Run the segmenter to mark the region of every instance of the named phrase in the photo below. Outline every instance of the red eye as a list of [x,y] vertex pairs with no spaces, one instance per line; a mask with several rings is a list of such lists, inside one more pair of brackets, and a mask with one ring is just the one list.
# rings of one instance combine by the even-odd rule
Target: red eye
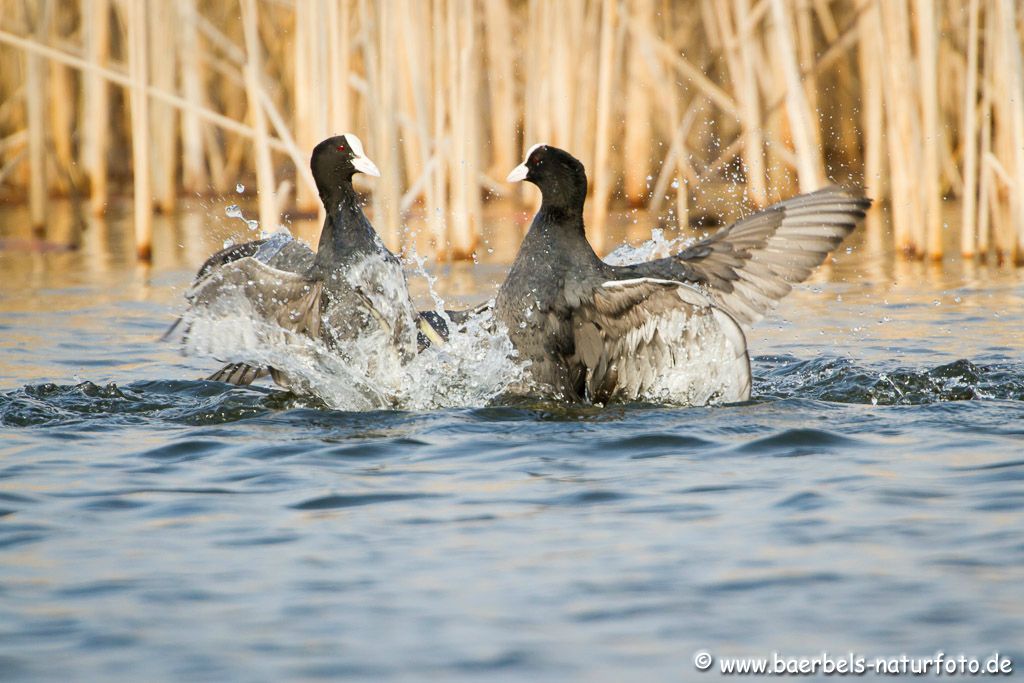
[[341,152],[345,151],[345,147],[343,145],[339,145],[337,148],[337,151]]

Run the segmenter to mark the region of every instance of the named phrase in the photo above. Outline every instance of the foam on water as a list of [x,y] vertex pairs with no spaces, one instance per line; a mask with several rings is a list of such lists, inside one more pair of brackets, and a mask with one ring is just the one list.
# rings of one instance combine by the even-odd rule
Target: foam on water
[[515,361],[515,353],[506,333],[495,328],[490,310],[473,315],[462,327],[453,330],[447,344],[428,348],[404,365],[381,334],[369,334],[345,346],[344,353],[333,352],[320,340],[289,332],[275,325],[256,321],[247,314],[219,317],[191,316],[185,320],[191,325],[185,351],[191,355],[212,356],[224,362],[241,362],[274,368],[285,377],[287,386],[294,391],[315,395],[331,407],[339,410],[364,411],[384,408],[414,410],[484,406],[511,384],[521,380],[524,365]]

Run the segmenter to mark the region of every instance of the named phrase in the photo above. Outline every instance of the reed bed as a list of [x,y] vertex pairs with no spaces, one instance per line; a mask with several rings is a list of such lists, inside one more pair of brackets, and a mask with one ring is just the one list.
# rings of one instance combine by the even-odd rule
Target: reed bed
[[[370,184],[375,222],[391,246],[400,246],[409,214],[424,216],[436,258],[468,258],[480,244],[483,202],[521,192],[502,180],[530,144],[543,141],[569,149],[587,165],[591,180],[588,226],[600,244],[608,211],[623,205],[646,206],[666,225],[687,226],[690,208],[711,186],[728,182],[750,209],[831,182],[863,183],[890,217],[891,234],[870,221],[869,243],[914,258],[941,259],[951,247],[965,256],[1024,261],[1024,12],[1016,0],[331,0],[0,0],[0,195],[30,204],[33,223],[46,224],[48,196],[71,194],[97,215],[105,212],[112,191],[132,191],[138,252],[145,258],[151,249],[153,212],[172,212],[180,194],[227,194],[240,182],[256,192],[260,224],[273,228],[286,213],[310,213],[320,209],[306,160],[314,143],[333,132],[357,131],[383,174]],[[962,219],[954,229],[943,222],[943,201],[960,199]]]

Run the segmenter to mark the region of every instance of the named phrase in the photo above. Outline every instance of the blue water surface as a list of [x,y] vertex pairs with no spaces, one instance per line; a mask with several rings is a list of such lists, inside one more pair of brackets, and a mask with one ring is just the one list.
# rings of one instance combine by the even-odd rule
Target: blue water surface
[[[341,412],[265,385],[243,389],[197,380],[216,365],[182,357],[154,341],[173,317],[199,251],[178,261],[145,269],[115,258],[99,266],[81,253],[42,253],[19,247],[0,252],[0,360],[0,678],[6,680],[385,680],[678,681],[717,677],[694,670],[693,654],[754,656],[859,652],[868,656],[1007,653],[1024,667],[1024,278],[1018,269],[870,262],[854,251],[796,291],[750,335],[756,377],[753,401],[735,406],[684,408],[643,405],[596,407],[514,403],[423,412]],[[470,296],[486,296],[502,266],[437,269]]]

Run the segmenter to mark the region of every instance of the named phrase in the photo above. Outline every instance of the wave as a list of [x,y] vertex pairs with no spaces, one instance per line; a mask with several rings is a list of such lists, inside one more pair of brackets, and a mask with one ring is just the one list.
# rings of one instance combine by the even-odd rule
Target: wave
[[[0,394],[0,425],[8,427],[52,426],[91,423],[99,429],[151,421],[196,425],[213,425],[269,416],[284,411],[305,411],[304,421],[319,414],[327,419],[362,413],[362,408],[341,409],[322,399],[261,386],[238,387],[207,381],[160,380],[100,385],[88,382],[71,385],[34,384]],[[927,369],[866,367],[843,357],[823,357],[802,360],[791,356],[763,356],[755,358],[754,404],[772,403],[780,400],[803,399],[834,403],[886,406],[914,406],[945,402],[999,400],[1024,401],[1024,362],[981,363],[963,359]],[[420,383],[408,386],[400,399],[406,404],[424,406],[405,410],[497,406],[486,411],[511,409],[519,416],[522,410],[542,416],[552,411],[560,415],[574,414],[577,419],[621,418],[631,406],[604,409],[593,406],[573,406],[504,399],[500,392],[507,377],[500,377],[487,370],[487,354],[501,355],[507,349],[481,347],[479,341],[463,341],[474,350],[450,349],[420,356],[408,372]],[[342,382],[325,371],[324,382]],[[367,414],[382,419],[380,410]],[[647,404],[632,407],[641,410],[651,406]]]

